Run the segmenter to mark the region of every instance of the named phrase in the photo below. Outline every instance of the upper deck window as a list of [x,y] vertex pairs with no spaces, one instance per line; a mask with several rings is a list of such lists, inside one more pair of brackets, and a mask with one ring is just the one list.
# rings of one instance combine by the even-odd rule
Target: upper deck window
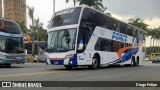
[[67,25],[78,24],[80,14],[81,10],[81,7],[76,7],[78,8],[72,8],[60,11],[55,13],[54,19],[53,17],[51,21],[49,27],[49,28],[61,26]]

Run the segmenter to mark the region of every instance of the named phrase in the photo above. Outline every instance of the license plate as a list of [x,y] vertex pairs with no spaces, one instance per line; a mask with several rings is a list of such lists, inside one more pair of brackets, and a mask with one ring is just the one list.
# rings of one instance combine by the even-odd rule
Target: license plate
[[14,60],[11,62],[16,63],[16,60]]
[[54,62],[54,64],[60,64],[58,62]]

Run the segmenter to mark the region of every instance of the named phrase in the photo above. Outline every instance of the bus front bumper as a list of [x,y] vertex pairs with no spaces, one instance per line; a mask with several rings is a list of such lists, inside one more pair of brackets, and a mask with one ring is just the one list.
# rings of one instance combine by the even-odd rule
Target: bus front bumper
[[25,63],[25,59],[17,59],[19,60],[11,59],[0,59],[0,64],[13,64],[11,63],[17,64],[21,64]]

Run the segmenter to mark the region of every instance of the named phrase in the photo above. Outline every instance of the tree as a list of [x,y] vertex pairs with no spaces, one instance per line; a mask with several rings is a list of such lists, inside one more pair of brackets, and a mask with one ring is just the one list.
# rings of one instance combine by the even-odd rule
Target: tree
[[45,29],[43,29],[43,22],[42,24],[39,20],[39,18],[35,20],[34,19],[34,23],[33,27],[34,25],[34,30],[36,30],[36,36],[35,40],[39,41],[40,40],[46,40],[47,38],[47,33]]
[[37,29],[34,29],[34,7],[31,7],[27,6],[28,10],[29,10],[28,14],[31,20],[32,20],[32,24],[30,25],[31,31],[30,31],[32,35],[32,56],[34,56],[35,48],[35,33],[36,35],[35,30]]
[[[159,50],[159,43],[158,45],[160,38],[160,29],[159,28],[155,28],[153,29],[149,29],[148,34],[150,37],[151,35],[150,48],[150,53],[154,53],[157,52],[158,54]],[[156,42],[156,47],[155,44],[155,40]],[[153,45],[154,46],[151,45],[152,43]]]
[[144,22],[144,21],[139,18],[134,19],[134,18],[130,19],[129,20],[129,24],[130,24],[139,28],[143,30],[148,31],[148,27],[148,26],[150,26],[145,23]]
[[94,8],[100,11],[105,11],[103,10],[107,8],[103,6],[102,1],[103,0],[77,0],[78,3],[79,1],[79,5],[83,5],[84,4]]
[[[84,5],[82,4],[87,5],[96,9],[106,14],[111,16],[111,14],[109,13],[105,13],[107,9],[107,7],[104,7],[102,3],[103,0],[73,0],[74,4],[75,7],[76,2],[79,2],[79,5]],[[70,0],[66,0],[67,4],[69,1]]]
[[[76,1],[77,0],[73,0],[74,4],[75,7]],[[70,2],[68,1],[70,0],[66,0],[66,3]]]
[[[35,40],[37,40],[37,49],[38,51],[36,52],[39,52],[39,36],[40,38],[39,33],[43,34],[41,33],[44,29],[43,28],[43,23],[40,22],[39,17],[38,19],[34,19],[33,26],[32,26],[34,31],[33,35],[35,36]],[[39,62],[39,55],[38,53],[38,58],[37,62]],[[43,36],[42,38],[44,38]]]
[[[146,35],[149,36],[151,35],[148,28],[149,25],[145,23],[144,22],[144,21],[139,18],[133,18],[129,19],[129,22],[128,23],[141,29],[145,31],[146,31]],[[153,38],[155,37],[150,38],[152,39]],[[155,40],[153,40],[153,41],[154,41]],[[151,46],[150,47],[151,49]],[[152,41],[152,40],[151,40],[151,41]]]

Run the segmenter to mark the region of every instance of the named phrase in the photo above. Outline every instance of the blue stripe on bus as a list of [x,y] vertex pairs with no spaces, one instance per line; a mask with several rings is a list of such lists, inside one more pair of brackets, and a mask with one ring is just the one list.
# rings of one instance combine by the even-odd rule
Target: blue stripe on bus
[[123,62],[119,59],[116,60],[108,63],[109,64],[116,64],[125,62],[131,59],[131,57],[137,53],[138,51],[137,47],[136,49],[132,49],[126,53],[122,56]]
[[[75,66],[79,65],[78,64],[77,59],[77,53],[76,55],[75,53],[73,58],[69,60],[68,65]],[[72,64],[70,63],[72,60]]]
[[[77,53],[76,55],[75,53],[73,58],[69,60],[68,65],[73,66],[77,66],[78,65],[77,58]],[[56,65],[64,65],[64,60],[50,60],[50,63]],[[69,62],[73,61],[72,62],[72,63]]]

